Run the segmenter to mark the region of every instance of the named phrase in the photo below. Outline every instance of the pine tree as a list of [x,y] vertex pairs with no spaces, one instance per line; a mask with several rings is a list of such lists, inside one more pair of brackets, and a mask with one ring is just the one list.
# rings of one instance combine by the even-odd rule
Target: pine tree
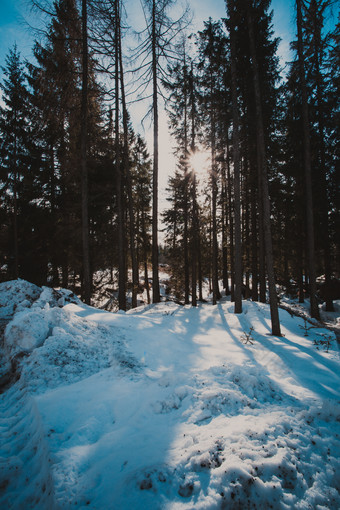
[[[29,145],[28,135],[29,131],[28,108],[28,95],[23,63],[21,61],[16,45],[9,52],[3,72],[5,77],[1,87],[3,94],[4,107],[0,107],[0,122],[1,144],[0,148],[1,166],[1,200],[8,212],[7,221],[9,238],[8,243],[9,248],[6,249],[9,268],[9,276],[16,278],[23,275],[20,268],[20,253],[23,247],[20,233],[22,229],[21,220],[21,208],[24,204],[25,199],[23,196],[25,184],[29,177],[28,149]],[[30,197],[26,197],[26,202],[30,200]]]

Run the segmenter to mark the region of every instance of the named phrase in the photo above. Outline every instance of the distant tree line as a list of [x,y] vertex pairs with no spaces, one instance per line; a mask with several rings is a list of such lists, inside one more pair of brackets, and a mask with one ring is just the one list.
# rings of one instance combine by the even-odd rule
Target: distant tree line
[[[141,269],[148,288],[148,266],[152,264],[153,302],[160,301],[158,262],[158,113],[160,96],[166,97],[170,129],[176,142],[177,167],[168,184],[168,207],[163,216],[166,238],[165,253],[172,270],[171,290],[179,300],[195,305],[203,299],[202,284],[208,278],[214,303],[220,298],[222,289],[235,301],[235,313],[242,312],[242,296],[265,302],[269,291],[273,333],[280,335],[276,283],[288,289],[295,285],[302,302],[306,290],[311,298],[311,314],[317,318],[316,275],[324,275],[326,308],[332,310],[332,276],[339,275],[339,179],[340,23],[329,33],[326,21],[333,4],[332,0],[296,0],[296,40],[291,43],[295,56],[283,81],[277,53],[279,41],[273,34],[270,0],[226,0],[226,18],[219,21],[208,20],[201,31],[188,37],[184,33],[187,12],[174,21],[170,16],[171,0],[142,0],[146,29],[140,33],[140,43],[128,57],[133,64],[134,98],[149,97],[154,137],[152,161],[142,138],[134,132],[130,119],[126,84],[124,3],[120,0],[60,0],[53,2],[44,38],[33,46],[34,62],[22,63],[17,47],[10,49],[3,72],[2,93],[4,105],[0,109],[1,278],[5,279],[21,277],[39,284],[70,287],[80,282],[83,299],[90,303],[94,271],[109,268],[118,274],[118,308],[127,309],[126,294],[131,291],[131,304],[136,307]],[[210,167],[203,186],[192,163],[195,153],[203,149],[210,152]]]

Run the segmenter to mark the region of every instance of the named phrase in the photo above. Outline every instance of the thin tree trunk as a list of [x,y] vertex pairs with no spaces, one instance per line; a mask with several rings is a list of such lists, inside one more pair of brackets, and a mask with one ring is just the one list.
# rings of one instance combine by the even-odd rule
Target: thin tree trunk
[[82,237],[83,259],[83,292],[85,303],[90,304],[91,300],[91,287],[90,264],[89,229],[88,200],[88,180],[87,157],[87,128],[88,106],[88,54],[87,31],[87,0],[82,0],[82,88],[81,111],[81,173],[82,195]]
[[123,190],[124,188],[122,174],[120,156],[119,127],[119,44],[119,11],[118,0],[115,3],[115,168],[117,187],[117,209],[118,231],[118,305],[120,310],[126,310],[126,267],[125,246],[124,223]]
[[256,181],[256,177],[254,173],[252,166],[250,170],[251,176],[251,233],[252,255],[251,259],[252,281],[252,288],[251,293],[252,301],[258,301],[259,297],[258,292],[258,263],[257,224],[256,194],[257,192]]
[[[14,253],[14,276],[17,280],[19,276],[19,267],[18,244],[18,215],[17,192],[17,135],[15,132],[14,139],[14,162],[13,185],[13,202],[14,200],[13,207],[13,231]],[[17,128],[17,115],[15,111],[15,128]]]
[[261,170],[261,177],[262,193],[264,238],[266,262],[268,276],[269,298],[271,315],[272,335],[281,336],[278,308],[278,303],[276,291],[273,258],[271,229],[270,216],[270,206],[268,186],[267,166],[262,110],[259,74],[255,44],[252,15],[251,11],[248,7],[247,12],[247,18],[251,56],[252,62],[257,122],[257,148],[260,156]]
[[237,96],[236,52],[234,14],[235,5],[233,0],[229,0],[231,21],[230,26],[231,67],[231,79],[232,101],[233,123],[233,152],[234,174],[234,204],[235,226],[235,260],[234,264],[235,268],[235,299],[234,312],[238,314],[242,312],[242,273],[241,230],[240,201],[240,162],[239,139],[239,118]]
[[[211,139],[211,176],[212,198],[211,210],[212,218],[212,281],[213,303],[215,305],[217,301],[221,297],[218,284],[218,253],[217,230],[217,175],[216,152],[215,116],[214,106],[211,102],[210,109],[210,117]],[[213,95],[212,86],[213,78],[211,74],[210,78],[211,92],[211,98]]]
[[[192,185],[191,187],[192,191],[193,217],[192,218],[192,306],[197,306],[197,268],[199,245],[198,239],[199,233],[198,211],[197,196],[197,188],[195,169],[192,169],[191,173]],[[193,64],[191,63],[190,77],[189,81],[190,93],[191,119],[191,154],[195,154],[195,138],[196,134],[195,119],[195,110],[196,112],[195,103],[194,87],[193,74]]]
[[302,100],[302,116],[304,159],[305,185],[306,187],[306,210],[307,232],[307,248],[309,279],[310,301],[310,311],[312,318],[320,319],[318,304],[316,298],[316,283],[315,260],[314,226],[313,213],[312,179],[311,174],[311,161],[310,134],[308,112],[308,108],[307,89],[305,77],[303,44],[301,0],[296,0],[297,14],[298,50],[299,71]]
[[158,182],[158,106],[157,73],[157,60],[156,41],[157,37],[156,30],[156,0],[153,0],[152,9],[152,63],[153,85],[153,166],[153,192],[152,235],[152,273],[153,279],[152,283],[153,293],[153,303],[157,303],[160,302],[159,272],[158,265]]
[[228,204],[229,224],[230,246],[230,271],[231,283],[230,287],[231,301],[234,302],[235,300],[235,269],[234,264],[235,260],[234,247],[234,223],[233,212],[232,189],[232,183],[230,166],[229,147],[229,141],[228,134],[226,139],[227,157],[227,171],[228,193]]
[[184,159],[184,205],[183,209],[184,219],[184,234],[183,232],[184,240],[184,284],[185,304],[189,304],[189,286],[189,257],[188,228],[188,184],[189,180],[188,165],[188,157],[189,153],[188,148],[188,127],[187,116],[188,118],[187,109],[187,79],[186,64],[185,53],[184,56]]
[[228,270],[228,257],[227,238],[228,222],[227,199],[227,192],[226,171],[225,166],[223,163],[222,172],[222,233],[222,265],[223,283],[223,287],[225,290],[225,294],[228,295],[229,293]]
[[147,295],[147,302],[149,305],[151,301],[150,296],[149,280],[148,275],[148,270],[147,257],[148,259],[147,240],[146,242],[147,235],[145,225],[145,214],[143,210],[142,213],[142,236],[143,240],[144,262],[144,278]]
[[119,19],[117,20],[119,32],[119,53],[120,71],[121,95],[123,118],[124,148],[124,175],[126,176],[127,184],[129,219],[130,227],[129,231],[130,235],[130,246],[132,269],[132,308],[137,307],[137,296],[139,280],[135,241],[135,227],[134,223],[135,221],[133,208],[132,185],[132,181],[129,163],[129,152],[128,129],[128,116],[125,97],[124,76],[121,45],[121,28],[120,13],[118,10]]

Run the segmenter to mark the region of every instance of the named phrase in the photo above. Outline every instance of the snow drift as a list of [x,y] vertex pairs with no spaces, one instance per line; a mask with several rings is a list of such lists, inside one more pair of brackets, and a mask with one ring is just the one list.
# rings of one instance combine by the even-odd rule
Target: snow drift
[[[1,450],[0,508],[69,509],[73,508],[112,509],[243,509],[336,509],[340,507],[340,434],[339,353],[334,334],[323,328],[311,328],[304,337],[303,320],[280,310],[283,338],[271,337],[268,305],[245,301],[242,315],[235,316],[230,302],[225,299],[215,307],[208,303],[195,308],[168,303],[149,306],[125,313],[113,314],[86,306],[63,291],[37,288],[19,280],[0,285],[0,304],[7,323],[1,352],[8,363],[16,359],[16,378],[3,391],[0,402],[3,443]],[[245,344],[244,337],[251,332],[252,343]],[[329,339],[327,351],[320,340]]]

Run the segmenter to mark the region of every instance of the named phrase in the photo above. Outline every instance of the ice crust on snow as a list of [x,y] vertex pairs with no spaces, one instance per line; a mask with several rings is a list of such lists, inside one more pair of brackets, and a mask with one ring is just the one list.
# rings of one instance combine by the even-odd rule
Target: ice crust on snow
[[[34,297],[30,296],[26,285],[19,281],[18,306],[15,301],[15,283],[8,287],[8,301],[0,295],[1,305],[15,313],[5,332],[5,355],[13,358],[21,352],[18,362],[19,380],[1,395],[0,406],[4,442],[1,451],[0,507],[18,509],[82,508],[113,510],[129,508],[140,509],[299,509],[338,509],[340,505],[340,370],[339,351],[333,334],[323,329],[310,329],[308,338],[303,336],[301,320],[280,309],[283,338],[269,336],[270,326],[269,306],[244,301],[243,313],[235,316],[231,302],[224,300],[216,306],[206,303],[196,309],[171,303],[162,303],[119,314],[108,313],[77,302],[65,305],[51,289],[33,290]],[[313,342],[321,334],[332,336],[330,351],[317,349]],[[251,328],[254,345],[245,345],[240,338]]]

